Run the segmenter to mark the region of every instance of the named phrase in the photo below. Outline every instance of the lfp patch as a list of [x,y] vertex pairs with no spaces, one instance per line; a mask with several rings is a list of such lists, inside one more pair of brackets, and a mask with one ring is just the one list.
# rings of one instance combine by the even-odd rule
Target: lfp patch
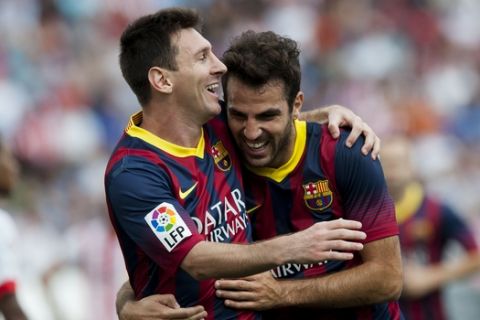
[[328,185],[328,180],[322,180],[314,182],[310,182],[303,184],[304,194],[304,200],[307,207],[312,210],[322,211],[329,207],[332,203],[333,199],[333,195]]
[[212,155],[214,159],[214,161],[218,168],[223,171],[228,171],[231,167],[231,160],[228,152],[221,141],[219,141],[213,145],[210,150]]
[[148,225],[167,250],[169,253],[183,240],[192,235],[179,213],[176,210],[174,206],[168,203],[162,203],[153,210],[147,214],[144,218]]

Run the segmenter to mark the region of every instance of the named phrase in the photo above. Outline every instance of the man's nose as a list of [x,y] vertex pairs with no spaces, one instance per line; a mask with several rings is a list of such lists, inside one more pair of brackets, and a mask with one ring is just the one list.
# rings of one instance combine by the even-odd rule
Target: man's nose
[[246,123],[243,134],[249,140],[254,140],[258,138],[261,134],[261,130],[255,120],[247,120]]
[[227,71],[227,67],[223,63],[216,55],[212,53],[213,57],[213,64],[212,73],[214,74],[218,74],[222,75]]

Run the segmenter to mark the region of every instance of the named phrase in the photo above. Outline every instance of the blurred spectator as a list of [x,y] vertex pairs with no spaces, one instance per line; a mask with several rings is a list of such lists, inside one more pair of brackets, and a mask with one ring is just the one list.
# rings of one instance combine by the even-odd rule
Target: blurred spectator
[[[16,291],[18,266],[16,244],[20,240],[17,229],[13,220],[6,211],[0,210],[0,315],[4,316],[6,320],[19,320],[26,319],[26,315],[17,301]],[[10,194],[16,181],[18,173],[18,167],[15,160],[0,136],[0,196],[5,196]]]

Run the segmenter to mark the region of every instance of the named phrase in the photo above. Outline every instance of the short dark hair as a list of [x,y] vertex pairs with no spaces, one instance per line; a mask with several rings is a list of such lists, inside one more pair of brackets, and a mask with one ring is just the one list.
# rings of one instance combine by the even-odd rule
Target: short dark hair
[[291,112],[295,98],[300,89],[301,73],[299,58],[300,51],[296,42],[288,38],[278,35],[271,31],[265,32],[255,32],[250,30],[245,32],[233,40],[231,46],[223,55],[223,63],[227,66],[228,70],[224,76],[222,82],[225,95],[225,99],[228,103],[227,90],[228,81],[229,77],[234,76],[247,85],[254,87],[260,87],[272,80],[280,80],[284,85],[284,94]]
[[192,28],[199,29],[201,21],[197,12],[191,9],[183,8],[169,8],[157,12],[153,14],[144,16],[136,20],[125,29],[120,40],[120,67],[124,78],[136,96],[141,105],[148,103],[151,97],[150,85],[148,79],[148,71],[151,67],[156,66],[172,70],[177,70],[176,56],[178,52],[178,48],[172,44],[171,36],[182,29]]

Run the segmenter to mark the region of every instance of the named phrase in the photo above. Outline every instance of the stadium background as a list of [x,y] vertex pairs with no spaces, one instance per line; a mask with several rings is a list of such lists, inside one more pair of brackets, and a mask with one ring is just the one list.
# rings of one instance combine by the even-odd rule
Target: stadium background
[[[14,215],[21,236],[18,243],[20,300],[32,319],[114,319],[113,301],[116,289],[125,278],[124,266],[108,221],[104,203],[103,172],[107,158],[130,114],[138,109],[136,100],[121,76],[118,65],[118,38],[127,23],[138,16],[167,6],[182,5],[198,8],[205,20],[204,32],[220,57],[232,37],[247,29],[270,30],[297,40],[302,47],[303,90],[306,94],[306,108],[336,103],[351,107],[382,136],[395,131],[401,132],[415,139],[415,162],[428,189],[460,211],[476,231],[480,226],[480,80],[480,2],[473,0],[336,0],[284,1],[166,0],[56,0],[1,0],[0,8],[0,131],[23,165],[21,180],[11,200],[3,205]],[[477,319],[480,314],[480,276],[449,286],[446,298],[453,319]],[[458,251],[454,246],[449,254],[454,258]]]

